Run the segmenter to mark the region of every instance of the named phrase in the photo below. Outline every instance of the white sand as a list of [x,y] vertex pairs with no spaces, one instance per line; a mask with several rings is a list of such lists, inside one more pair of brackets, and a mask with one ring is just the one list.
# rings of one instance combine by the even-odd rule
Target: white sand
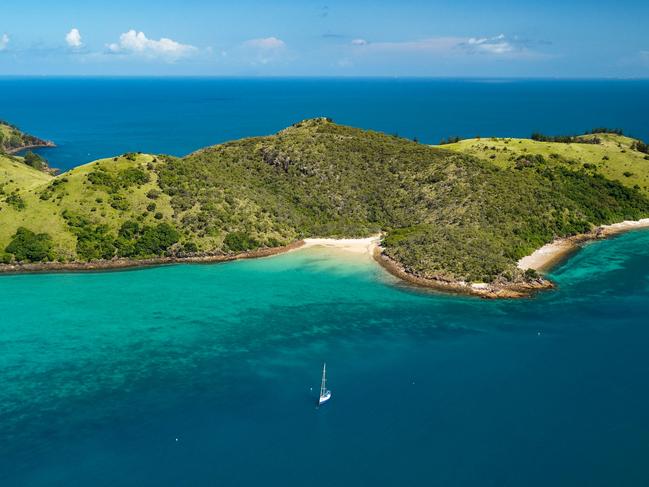
[[322,238],[310,238],[304,239],[304,246],[301,248],[306,248],[318,246],[333,248],[359,254],[363,254],[372,256],[375,248],[379,245],[380,239],[379,234],[371,237],[358,239],[344,239]]
[[613,234],[625,231],[630,230],[649,227],[649,218],[639,220],[635,221],[625,221],[618,223],[613,224],[600,227],[602,231],[605,235]]
[[565,239],[558,239],[553,242],[545,245],[535,251],[531,254],[520,259],[517,264],[519,268],[525,270],[530,269],[538,270],[548,265],[565,253],[571,250],[575,244],[569,240]]
[[[563,239],[558,239],[538,249],[530,255],[524,257],[517,262],[520,269],[531,269],[538,270],[547,267],[567,252],[573,249],[576,245],[576,239],[565,238]],[[645,218],[637,221],[626,221],[609,225],[600,226],[594,233],[601,236],[611,235],[630,230],[649,227],[649,218]]]

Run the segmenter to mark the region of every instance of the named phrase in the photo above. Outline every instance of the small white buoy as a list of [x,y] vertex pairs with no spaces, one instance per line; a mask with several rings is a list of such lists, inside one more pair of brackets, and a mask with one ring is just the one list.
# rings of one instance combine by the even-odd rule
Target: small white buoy
[[177,442],[180,440],[177,438],[175,438],[175,441]]
[[541,334],[541,333],[539,330],[537,333],[537,336],[540,336]]

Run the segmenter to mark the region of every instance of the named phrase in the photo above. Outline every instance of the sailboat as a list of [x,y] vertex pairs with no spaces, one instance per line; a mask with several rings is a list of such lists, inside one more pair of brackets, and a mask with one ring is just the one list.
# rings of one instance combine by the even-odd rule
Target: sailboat
[[331,391],[326,388],[326,363],[324,363],[323,366],[322,378],[319,398],[318,405],[321,405],[326,402],[331,398]]

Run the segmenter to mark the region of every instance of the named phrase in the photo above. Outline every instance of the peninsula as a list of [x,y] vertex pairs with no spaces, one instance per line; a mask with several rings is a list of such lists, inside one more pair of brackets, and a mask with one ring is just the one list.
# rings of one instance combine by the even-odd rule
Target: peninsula
[[53,142],[41,139],[32,135],[26,134],[17,127],[7,122],[0,120],[0,152],[8,154],[14,154],[21,151],[26,150],[47,147],[56,147]]
[[[553,285],[531,266],[518,265],[522,259],[555,240],[597,234],[598,227],[649,217],[649,163],[644,143],[605,129],[589,135],[548,140],[508,139],[473,139],[433,147],[390,135],[339,125],[321,117],[300,122],[271,136],[250,138],[209,147],[181,158],[162,155],[130,153],[80,166],[57,176],[29,167],[20,157],[0,153],[0,271],[12,272],[42,270],[107,268],[181,261],[214,261],[273,254],[300,245],[304,239],[367,238],[382,234],[374,257],[392,273],[416,284],[488,297],[518,297]],[[306,240],[311,243],[327,244],[327,240]]]

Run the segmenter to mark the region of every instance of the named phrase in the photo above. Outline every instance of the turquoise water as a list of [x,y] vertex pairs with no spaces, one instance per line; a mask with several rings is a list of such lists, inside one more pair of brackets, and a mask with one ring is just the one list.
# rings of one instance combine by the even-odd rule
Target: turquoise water
[[183,155],[202,147],[237,138],[271,134],[306,117],[328,116],[340,123],[392,133],[430,143],[452,136],[510,136],[529,137],[534,130],[550,134],[581,133],[596,126],[620,127],[633,136],[649,139],[646,115],[649,111],[649,80],[469,80],[437,79],[231,79],[179,78],[0,78],[0,119],[9,120],[31,133],[55,141],[59,148],[40,151],[56,168],[67,169],[89,161],[130,151],[137,151]]
[[[649,390],[646,385],[649,375],[649,231],[640,231],[590,245],[552,272],[559,288],[528,300],[495,302],[416,291],[393,280],[371,262],[316,248],[261,260],[214,265],[183,265],[110,273],[0,276],[0,486],[230,485],[517,486],[649,486]],[[164,152],[179,155],[228,139],[272,133],[302,118],[327,115],[339,122],[436,142],[443,137],[485,135],[528,136],[531,132],[576,133],[599,125],[618,126],[633,135],[648,139],[649,81],[438,80],[162,79],[0,78],[0,116],[39,136],[55,140],[60,147],[41,152],[63,170],[97,158],[127,151]],[[319,411],[313,407],[322,364],[326,359],[334,397]]]
[[[147,485],[272,485],[609,486],[648,486],[647,457],[649,453],[649,354],[649,231],[639,231],[588,246],[552,273],[560,287],[529,300],[492,301],[419,292],[397,283],[372,262],[321,249],[310,249],[265,259],[213,265],[180,265],[125,272],[0,276],[0,486]],[[327,361],[333,399],[316,411],[314,402],[323,360]]]

